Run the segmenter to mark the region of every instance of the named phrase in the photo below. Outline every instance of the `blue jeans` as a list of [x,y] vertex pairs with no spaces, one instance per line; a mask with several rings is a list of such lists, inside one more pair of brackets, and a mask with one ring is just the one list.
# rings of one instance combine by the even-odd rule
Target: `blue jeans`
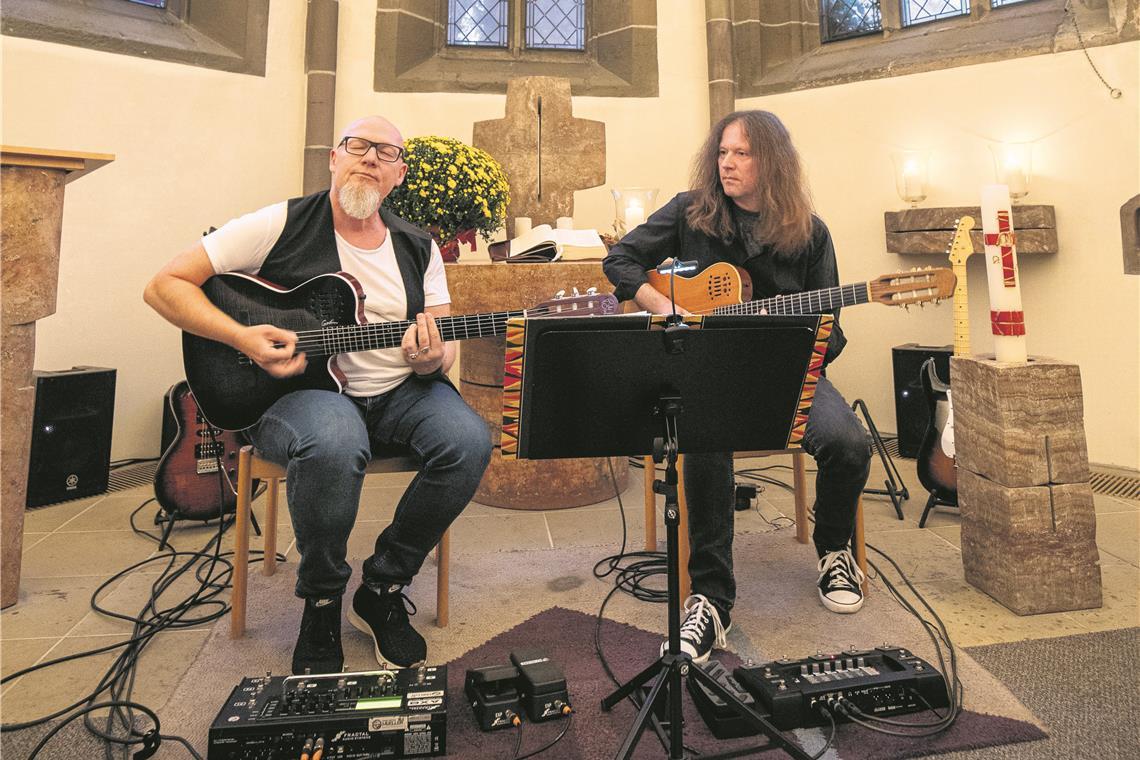
[[399,501],[392,521],[376,539],[374,553],[363,563],[363,580],[369,587],[410,583],[433,547],[471,499],[488,464],[492,448],[486,424],[448,383],[411,377],[395,389],[375,397],[357,398],[322,390],[300,390],[280,398],[247,433],[256,447],[269,459],[287,468],[287,497],[299,555],[296,594],[304,598],[339,596],[345,591],[352,570],[346,561],[347,541],[355,522],[366,465],[373,454],[398,447],[410,451],[421,461],[421,469]]
[[[848,546],[853,533],[857,503],[869,476],[871,452],[869,435],[842,396],[826,378],[820,377],[802,442],[803,449],[815,458],[817,465],[814,542],[819,555]],[[732,608],[736,595],[732,553],[735,494],[732,453],[685,454],[684,486],[688,509],[691,552],[689,562],[692,593],[704,595],[726,612]]]

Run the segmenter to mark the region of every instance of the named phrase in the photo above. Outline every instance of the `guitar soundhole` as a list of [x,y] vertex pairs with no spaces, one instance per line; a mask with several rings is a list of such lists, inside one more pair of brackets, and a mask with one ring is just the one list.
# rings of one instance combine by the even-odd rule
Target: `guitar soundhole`
[[707,281],[708,293],[710,297],[715,298],[726,295],[731,293],[732,284],[729,278],[721,276],[711,276]]

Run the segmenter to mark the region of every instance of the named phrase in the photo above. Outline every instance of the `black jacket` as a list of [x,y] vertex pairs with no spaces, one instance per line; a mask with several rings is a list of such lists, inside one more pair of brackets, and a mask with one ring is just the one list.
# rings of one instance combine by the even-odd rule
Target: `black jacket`
[[[757,255],[749,256],[742,239],[727,243],[689,227],[685,215],[690,193],[681,193],[625,236],[609,252],[603,263],[604,273],[615,286],[615,294],[619,300],[630,300],[647,280],[646,272],[667,259],[696,260],[699,272],[715,263],[726,262],[742,267],[751,277],[754,299],[839,286],[835,251],[829,231],[822,220],[813,216],[812,240],[804,249],[791,255],[777,255],[765,244]],[[833,309],[835,320],[824,363],[829,363],[839,355],[846,343],[839,321],[839,309]]]

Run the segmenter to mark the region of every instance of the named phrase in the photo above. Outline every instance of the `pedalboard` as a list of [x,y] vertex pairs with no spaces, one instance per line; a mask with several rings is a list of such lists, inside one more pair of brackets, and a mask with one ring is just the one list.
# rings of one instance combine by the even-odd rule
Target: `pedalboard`
[[209,729],[208,760],[273,760],[277,758],[297,758],[314,751],[318,743],[326,760],[362,760],[379,757],[398,759],[446,755],[447,666],[438,666],[349,673],[245,678],[233,691]]
[[[904,648],[885,645],[871,650],[853,650],[827,654],[821,653],[797,660],[782,659],[754,667],[737,667],[734,672],[737,681],[755,697],[762,713],[769,713],[772,724],[781,730],[824,725],[829,722],[815,708],[819,701],[829,707],[841,698],[869,716],[884,717],[949,706],[944,677],[931,665]],[[838,711],[829,709],[837,721],[846,719]]]

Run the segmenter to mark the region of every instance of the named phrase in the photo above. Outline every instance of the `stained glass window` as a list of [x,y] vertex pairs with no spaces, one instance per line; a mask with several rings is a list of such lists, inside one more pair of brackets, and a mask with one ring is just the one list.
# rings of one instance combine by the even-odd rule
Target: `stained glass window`
[[881,14],[878,0],[821,0],[821,38],[824,43],[881,31]]
[[901,7],[903,27],[950,17],[968,15],[970,11],[970,0],[903,0]]
[[453,45],[495,47],[506,47],[508,27],[508,0],[449,0],[448,13],[448,44]]
[[531,48],[564,49],[581,50],[585,48],[584,40],[585,34],[585,0],[526,0],[526,47]]

